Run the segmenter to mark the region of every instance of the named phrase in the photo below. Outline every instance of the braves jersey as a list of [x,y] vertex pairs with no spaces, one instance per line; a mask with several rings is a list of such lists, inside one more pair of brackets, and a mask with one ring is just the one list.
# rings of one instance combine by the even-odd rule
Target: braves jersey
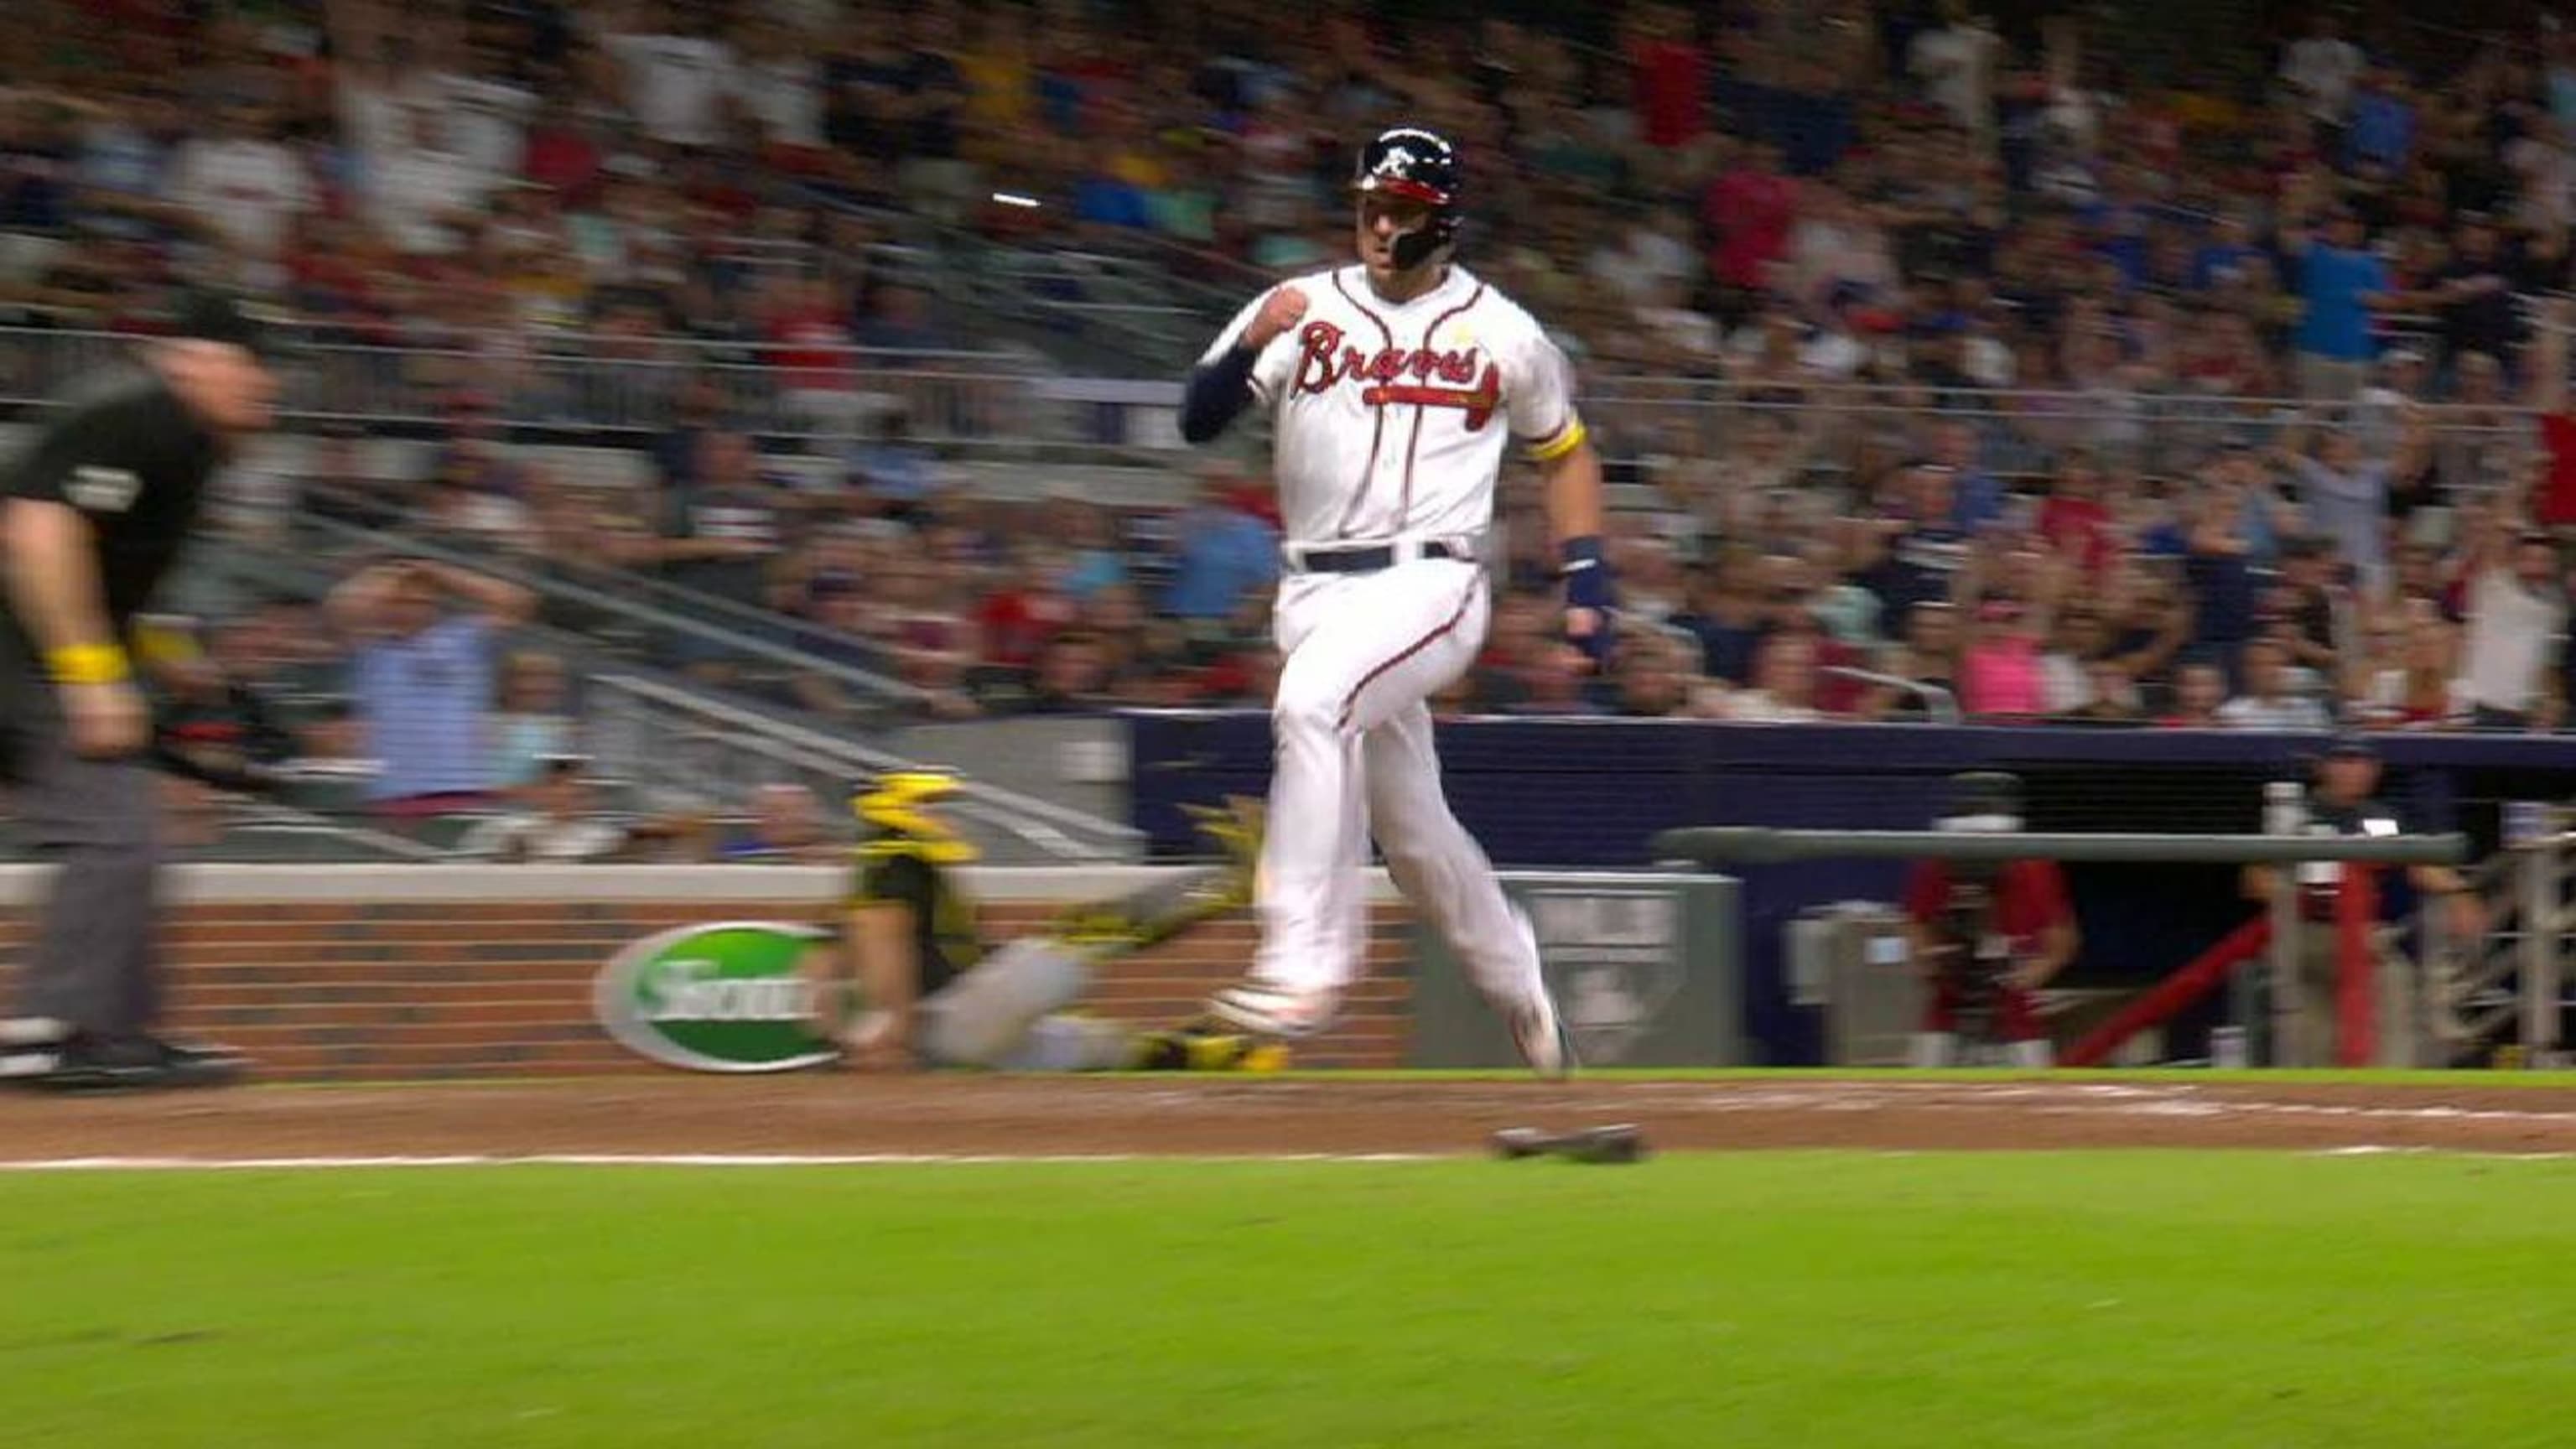
[[[1562,456],[1584,440],[1565,357],[1528,313],[1462,267],[1451,266],[1443,283],[1409,302],[1391,305],[1371,291],[1363,268],[1353,265],[1292,280],[1308,301],[1305,315],[1261,352],[1251,374],[1252,395],[1273,417],[1276,485],[1288,543],[1480,535],[1493,521],[1496,478],[1509,442],[1518,438],[1540,461]],[[1261,307],[1258,297],[1227,326],[1205,357],[1211,363],[1230,350]]]

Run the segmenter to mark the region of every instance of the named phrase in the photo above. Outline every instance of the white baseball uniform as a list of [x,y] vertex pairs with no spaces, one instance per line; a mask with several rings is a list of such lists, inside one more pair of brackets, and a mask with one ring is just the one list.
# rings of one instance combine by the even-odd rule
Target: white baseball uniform
[[[1456,265],[1436,288],[1402,305],[1380,300],[1357,265],[1294,280],[1309,304],[1303,317],[1261,352],[1251,375],[1254,400],[1272,415],[1287,568],[1275,605],[1274,636],[1284,658],[1273,707],[1276,756],[1256,903],[1263,934],[1253,979],[1300,993],[1336,994],[1357,975],[1366,933],[1362,880],[1372,828],[1396,883],[1501,1008],[1520,1008],[1544,993],[1535,938],[1502,893],[1487,857],[1450,811],[1442,791],[1427,699],[1469,669],[1487,633],[1490,606],[1486,567],[1499,467],[1512,438],[1549,460],[1583,441],[1564,356],[1525,311]],[[1374,546],[1388,549],[1388,566],[1354,573],[1318,571],[1315,557]],[[1258,298],[1219,336],[1207,359],[1227,353],[1261,306]]]

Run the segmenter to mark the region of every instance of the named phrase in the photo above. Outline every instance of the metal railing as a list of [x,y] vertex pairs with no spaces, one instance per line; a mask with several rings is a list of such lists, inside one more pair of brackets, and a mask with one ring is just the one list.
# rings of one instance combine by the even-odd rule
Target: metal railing
[[[300,422],[446,426],[469,395],[494,423],[518,432],[648,436],[668,429],[686,386],[711,384],[734,422],[774,438],[833,441],[871,434],[885,415],[904,413],[916,438],[931,445],[1123,456],[1172,439],[1130,417],[1178,406],[1177,362],[1113,406],[1081,402],[1024,354],[994,351],[900,353],[851,347],[801,347],[790,357],[772,344],[558,332],[517,338],[460,334],[395,342],[309,341],[287,364],[289,417]],[[1598,373],[1584,379],[1582,408],[1613,456],[1712,455],[1733,449],[1765,422],[1788,425],[1790,450],[1817,472],[1844,470],[1867,448],[1913,451],[1919,426],[1947,420],[1976,429],[1982,465],[2004,477],[2037,473],[2078,448],[2112,466],[2162,476],[2187,470],[2222,446],[2266,447],[2306,420],[2341,419],[2366,431],[2373,448],[2393,445],[2399,424],[2393,408],[2328,406],[2292,397],[2230,397],[2171,388],[1991,389],[1798,381],[1767,383],[1714,376]],[[42,406],[83,373],[126,354],[137,339],[107,332],[0,328],[0,405]],[[2536,412],[2520,403],[2438,403],[2424,409],[2447,473],[2465,458],[2485,473],[2516,465],[2537,442]],[[1131,341],[1193,352],[1205,338],[1203,320],[1174,303],[1078,299],[1055,302],[1059,316],[1127,327]]]
[[[2413,924],[2428,967],[2423,987],[2433,1049],[2455,1064],[2495,1045],[2519,1054],[2525,1066],[2566,1066],[2564,1025],[2570,1005],[2571,949],[2576,943],[2576,835],[2568,828],[2576,816],[2565,805],[2530,805],[2540,829],[2535,835],[2505,839],[2505,849],[2462,874],[2488,910],[2490,929],[2481,941],[2446,943],[2437,901],[2425,902]],[[2445,943],[2459,947],[2458,960],[2448,959]]]
[[1820,667],[1820,672],[1826,675],[1896,692],[1919,701],[1923,706],[1927,723],[1944,726],[1956,726],[1962,722],[1963,715],[1955,693],[1942,685],[1851,666],[1829,665]]
[[[285,415],[306,422],[446,424],[469,406],[493,423],[523,430],[655,434],[670,427],[684,389],[710,385],[733,423],[771,436],[840,439],[873,435],[881,419],[900,413],[921,441],[1042,441],[1071,435],[1039,386],[1045,373],[1028,354],[1004,351],[906,351],[847,346],[568,332],[435,333],[359,342],[337,331],[295,344],[283,365]],[[0,406],[46,406],[84,375],[128,357],[143,337],[102,331],[0,327]]]
[[1021,319],[1044,335],[1060,336],[1111,352],[1128,364],[1162,371],[1175,367],[1203,345],[1208,326],[1202,314],[1173,303],[1171,288],[1154,286],[1133,267],[1111,258],[1057,251],[1004,249],[960,240],[961,256],[948,275],[955,297],[1000,315]]
[[[210,821],[215,828],[212,838],[201,842],[172,841],[171,848],[178,859],[239,862],[380,861],[395,863],[429,863],[449,858],[448,853],[434,846],[396,836],[355,820],[341,819],[279,800],[224,795],[212,803]],[[26,828],[0,810],[0,862],[30,858]]]
[[[852,784],[886,770],[923,768],[911,758],[618,661],[621,645],[590,630],[576,636],[539,623],[513,637],[557,654],[578,673],[582,745],[635,814],[730,818],[755,787],[781,783],[800,785],[829,803],[845,799]],[[420,860],[452,858],[452,851],[386,834],[348,815],[372,766],[356,761],[306,775],[290,770],[289,792],[296,798],[228,803],[218,855],[265,858],[282,852],[260,846],[261,836],[328,839],[337,856],[384,856]],[[1133,828],[1068,806],[968,779],[954,812],[996,862],[1130,860],[1142,857],[1144,836]],[[251,572],[262,588],[317,596],[344,572],[310,553],[292,554],[231,542],[200,551],[191,567]],[[898,705],[911,694],[907,686],[746,640],[747,653],[804,671],[875,685]],[[432,545],[407,541],[409,554],[453,559],[492,573],[490,565]],[[380,541],[390,536],[326,523],[346,540]]]
[[[1980,464],[2007,478],[2041,472],[2072,451],[2084,451],[2106,466],[2160,477],[2187,471],[2224,447],[2272,447],[2297,429],[2360,428],[2368,451],[2386,451],[2396,443],[2401,423],[2394,408],[2283,397],[2233,397],[2166,389],[1938,389],[1926,386],[1806,382],[1763,384],[1716,378],[1609,374],[1588,377],[1582,392],[1582,410],[1606,447],[1622,455],[1709,455],[1731,450],[1760,426],[1788,429],[1785,451],[1828,473],[1848,466],[1867,446],[1901,455],[1919,450],[1921,427],[1944,422],[1964,423],[1976,433]],[[2517,465],[2538,442],[2537,412],[2521,403],[2432,403],[2423,408],[2438,458],[2465,452],[2490,458],[2487,470]]]
[[[611,773],[641,787],[694,793],[720,782],[739,789],[787,778],[832,796],[862,779],[890,771],[935,768],[883,749],[753,714],[715,700],[635,675],[607,674],[588,680],[589,720],[594,750]],[[1019,854],[1061,861],[1133,860],[1143,857],[1145,839],[1141,831],[1057,803],[968,779],[949,809],[995,855]]]
[[836,654],[860,652],[871,646],[788,616],[672,585],[639,572],[610,567],[532,570],[510,560],[471,552],[412,534],[367,528],[306,514],[296,520],[300,530],[353,557],[422,557],[518,583],[571,615],[565,621],[587,634],[611,636],[655,658],[681,652],[695,659],[721,658],[749,667],[828,680],[860,700],[894,707],[927,698],[924,692],[895,678],[797,647],[799,642],[830,642]]

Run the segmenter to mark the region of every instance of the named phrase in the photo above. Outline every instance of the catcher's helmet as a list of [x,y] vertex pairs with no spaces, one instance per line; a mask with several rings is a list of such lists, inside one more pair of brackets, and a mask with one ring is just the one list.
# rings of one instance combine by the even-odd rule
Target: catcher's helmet
[[1431,211],[1424,225],[1396,239],[1392,248],[1396,265],[1406,271],[1421,265],[1455,240],[1462,213],[1459,206],[1460,170],[1456,149],[1446,139],[1428,130],[1401,126],[1379,134],[1361,152],[1353,184],[1356,192],[1388,195],[1426,204]]
[[870,832],[861,845],[861,854],[913,855],[937,864],[963,864],[977,859],[979,850],[929,805],[956,792],[959,782],[953,774],[934,770],[891,771],[853,790],[852,811]]

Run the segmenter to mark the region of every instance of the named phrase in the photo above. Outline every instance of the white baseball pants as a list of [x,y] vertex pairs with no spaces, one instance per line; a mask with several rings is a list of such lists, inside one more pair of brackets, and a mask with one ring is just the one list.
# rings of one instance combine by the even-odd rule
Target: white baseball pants
[[1332,999],[1359,975],[1366,940],[1365,873],[1372,830],[1396,885],[1494,1002],[1506,1010],[1538,1000],[1544,989],[1535,937],[1505,896],[1486,855],[1451,812],[1443,794],[1427,699],[1470,668],[1487,633],[1490,603],[1483,566],[1458,560],[1419,559],[1367,574],[1292,574],[1281,582],[1273,627],[1284,660],[1272,711],[1276,753],[1256,903],[1263,936],[1252,975],[1260,983]]

